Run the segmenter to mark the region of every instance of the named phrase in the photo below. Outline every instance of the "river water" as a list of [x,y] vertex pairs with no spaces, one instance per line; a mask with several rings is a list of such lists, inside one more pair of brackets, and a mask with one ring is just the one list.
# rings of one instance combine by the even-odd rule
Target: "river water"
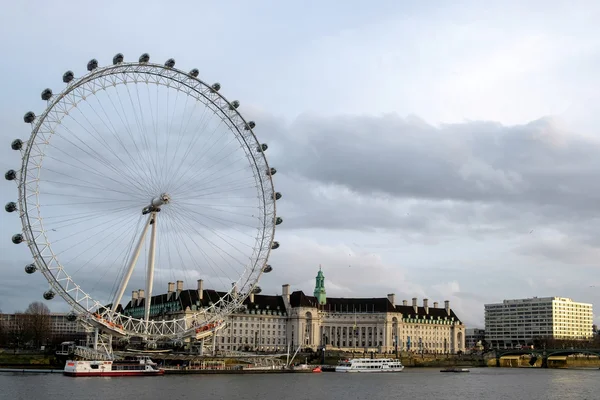
[[519,400],[552,400],[556,399],[579,400],[600,400],[600,370],[507,369],[493,368],[473,368],[470,373],[440,373],[438,369],[408,369],[398,374],[346,374],[329,372],[318,374],[191,375],[170,375],[161,377],[81,378],[65,377],[59,374],[20,374],[0,373],[0,399],[46,400],[61,399],[76,399],[147,400],[204,399],[217,400],[224,399],[247,400],[251,399],[270,400],[363,400],[393,399],[442,400],[498,400],[502,399]]

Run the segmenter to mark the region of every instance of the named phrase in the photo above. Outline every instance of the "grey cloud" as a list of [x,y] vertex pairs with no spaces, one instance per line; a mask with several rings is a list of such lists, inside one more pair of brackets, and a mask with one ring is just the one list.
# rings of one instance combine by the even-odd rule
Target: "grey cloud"
[[589,186],[600,167],[600,163],[595,156],[600,147],[595,141],[564,132],[554,120],[546,118],[524,125],[508,126],[485,122],[473,122],[435,127],[414,118],[404,119],[394,115],[379,117],[336,117],[326,118],[302,115],[288,127],[277,127],[276,132],[268,134],[278,146],[287,149],[278,161],[283,162],[294,172],[319,182],[340,184],[361,193],[384,194],[399,198],[420,199],[519,203],[523,204],[592,206],[600,194],[591,192]]

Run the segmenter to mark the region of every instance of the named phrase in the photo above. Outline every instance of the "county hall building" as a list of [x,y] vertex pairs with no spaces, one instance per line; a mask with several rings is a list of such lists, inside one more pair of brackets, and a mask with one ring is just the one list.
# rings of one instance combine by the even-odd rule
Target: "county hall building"
[[[465,349],[465,326],[450,307],[449,300],[441,308],[436,301],[431,304],[424,298],[419,306],[417,299],[413,298],[410,304],[405,299],[398,305],[394,294],[376,298],[331,298],[326,296],[324,273],[319,269],[313,296],[308,296],[302,291],[290,292],[290,285],[284,284],[280,295],[251,294],[245,299],[242,310],[228,317],[226,327],[217,332],[216,349],[224,351],[233,350],[276,352],[286,351],[287,347],[317,349],[324,346],[329,350],[360,351],[372,351],[382,353],[391,353],[397,351],[410,351],[418,353],[456,353]],[[172,318],[174,314],[190,314],[215,302],[227,293],[204,289],[203,280],[198,280],[196,289],[183,290],[183,281],[169,284],[168,293],[153,296],[151,312],[154,319]],[[123,313],[137,318],[144,314],[144,291],[134,291],[132,298],[124,308]]]

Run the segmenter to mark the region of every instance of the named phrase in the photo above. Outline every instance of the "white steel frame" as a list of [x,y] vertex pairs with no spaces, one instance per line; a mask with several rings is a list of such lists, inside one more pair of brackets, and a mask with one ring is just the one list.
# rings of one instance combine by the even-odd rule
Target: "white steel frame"
[[[102,329],[117,336],[128,335],[149,338],[175,338],[194,335],[198,326],[189,326],[188,320],[202,321],[203,324],[223,320],[225,316],[236,310],[257,284],[269,257],[274,238],[276,211],[273,183],[268,162],[252,129],[233,104],[208,84],[183,71],[158,64],[133,62],[97,68],[80,78],[72,80],[63,91],[49,99],[46,110],[34,120],[31,136],[23,150],[21,172],[19,176],[19,210],[25,238],[33,256],[34,263],[47,279],[52,289],[62,296],[73,308],[76,313],[84,315]],[[138,319],[116,312],[117,303],[112,307],[102,304],[79,286],[66,271],[54,253],[45,231],[40,207],[39,186],[45,148],[51,140],[56,128],[67,114],[81,102],[100,91],[117,85],[136,84],[142,83],[162,85],[179,91],[201,102],[220,118],[235,135],[253,169],[260,205],[260,227],[249,263],[231,290],[237,289],[237,295],[228,294],[210,306],[191,315],[165,321],[148,321],[150,301],[146,306],[144,319]],[[133,256],[115,301],[121,300],[137,258]],[[151,298],[152,284],[153,256],[149,257],[147,287],[147,299]],[[155,220],[151,234],[155,239],[157,212],[152,212],[140,238],[142,244],[151,218]]]

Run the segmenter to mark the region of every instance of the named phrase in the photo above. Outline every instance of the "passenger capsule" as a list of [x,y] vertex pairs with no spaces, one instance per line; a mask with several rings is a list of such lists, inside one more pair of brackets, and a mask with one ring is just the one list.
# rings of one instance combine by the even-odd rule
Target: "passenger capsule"
[[269,168],[271,169],[267,170],[267,175],[272,176],[276,174],[277,170],[274,168]]
[[55,293],[51,290],[47,290],[49,291],[44,292],[43,296],[45,300],[51,300],[55,297]]
[[259,286],[255,286],[252,290],[253,295],[254,294],[258,294],[262,292],[262,290]]
[[280,192],[275,192],[274,195],[274,199],[277,200],[281,199],[282,195]]
[[52,97],[53,93],[51,89],[50,88],[46,88],[41,92],[41,96],[42,100],[47,101]]
[[23,145],[23,144],[22,140],[18,139],[15,139],[11,144],[11,148],[14,150],[21,150]]
[[189,72],[189,76],[190,75],[194,77],[198,77],[199,73],[199,70],[194,68],[195,69],[193,69]]
[[271,249],[275,249],[279,248],[280,244],[279,246],[279,242],[275,241],[274,241],[271,246]]
[[148,53],[143,53],[139,58],[139,62],[141,63],[145,63],[149,62],[150,58],[150,57]]
[[250,121],[246,124],[245,129],[245,130],[249,130],[254,128],[256,125],[254,121]]
[[71,313],[67,314],[66,319],[71,322],[73,322],[77,320],[77,315],[73,312],[69,312]]
[[240,106],[240,102],[237,100],[233,100],[235,101],[231,102],[229,107],[231,111],[232,110],[236,109]]
[[5,211],[11,213],[9,212],[13,212],[17,210],[17,204],[14,202],[8,202],[5,206]]
[[266,273],[268,273],[272,271],[273,269],[271,265],[265,265],[263,268],[263,272]]
[[91,59],[87,64],[87,69],[88,71],[92,71],[98,67],[98,61],[95,59]]
[[74,74],[73,72],[69,70],[70,71],[65,72],[63,75],[62,79],[64,83],[70,83],[74,78]]
[[263,143],[262,145],[261,143],[257,149],[258,152],[263,152],[267,150],[268,149],[268,145]]
[[25,266],[25,272],[28,274],[32,274],[37,271],[37,269],[36,265],[32,263]]
[[26,113],[25,114],[23,118],[25,123],[32,123],[35,119],[35,114],[31,111],[30,111]]
[[283,221],[284,220],[280,217],[276,217],[275,219],[275,223],[276,225],[280,225]]
[[17,175],[16,171],[11,169],[12,170],[8,170],[5,174],[5,179],[11,181],[16,179]]
[[122,53],[117,53],[113,58],[113,65],[116,65],[122,63],[124,61],[124,57]]
[[211,87],[214,92],[218,92],[219,91],[221,87],[220,83],[216,82],[218,83],[214,83]]
[[18,244],[22,243],[24,239],[22,234],[16,234],[12,236],[12,241],[14,244]]
[[173,68],[175,65],[175,60],[172,58],[169,59],[165,62],[165,66],[169,68]]

